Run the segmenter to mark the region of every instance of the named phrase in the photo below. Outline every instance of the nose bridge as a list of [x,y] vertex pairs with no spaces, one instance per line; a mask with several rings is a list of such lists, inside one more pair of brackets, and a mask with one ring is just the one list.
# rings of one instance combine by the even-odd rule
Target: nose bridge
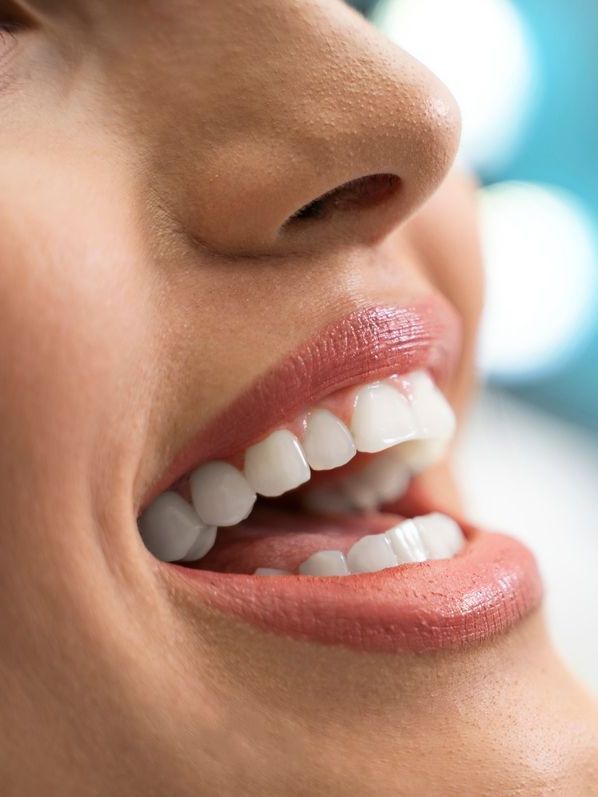
[[[370,239],[384,234],[406,217],[431,193],[447,171],[455,153],[459,132],[459,115],[450,93],[427,69],[391,43],[347,7],[313,0],[303,3],[263,0],[268,41],[248,39],[237,47],[236,66],[229,62],[215,98],[216,109],[207,127],[212,130],[211,142],[202,158],[201,190],[206,194],[192,203],[198,208],[197,233],[207,244],[224,251],[267,252],[308,236],[329,240],[339,236]],[[385,189],[375,201],[337,202],[338,192],[353,195],[361,178],[376,176]],[[302,226],[287,223],[318,201],[330,211]],[[373,195],[370,182],[366,194]]]

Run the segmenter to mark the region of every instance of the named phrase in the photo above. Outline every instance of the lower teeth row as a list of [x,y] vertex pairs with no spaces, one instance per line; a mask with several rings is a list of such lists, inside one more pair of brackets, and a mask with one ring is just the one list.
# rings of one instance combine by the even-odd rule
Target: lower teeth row
[[[364,536],[353,545],[345,556],[340,550],[322,550],[314,553],[299,566],[297,574],[309,576],[342,576],[361,573],[370,573],[404,564],[451,558],[461,551],[466,541],[460,526],[451,518],[439,513],[432,513],[427,515],[405,520],[383,533]],[[256,569],[254,575],[289,575],[291,571],[270,567]]]

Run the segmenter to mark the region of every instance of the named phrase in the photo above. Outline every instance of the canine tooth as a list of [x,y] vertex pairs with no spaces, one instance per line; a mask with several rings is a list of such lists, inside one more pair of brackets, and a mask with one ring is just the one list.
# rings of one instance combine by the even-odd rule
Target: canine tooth
[[144,511],[139,520],[139,528],[142,539],[148,550],[158,559],[168,562],[179,560],[186,555],[199,536],[206,528],[193,508],[179,495],[171,491],[166,491],[156,498],[152,504]]
[[297,438],[289,430],[277,430],[269,435],[265,440],[247,449],[245,456],[245,477],[255,492],[268,497],[275,497],[295,488],[309,480],[310,472],[302,447]]
[[367,535],[360,539],[352,546],[347,555],[347,563],[351,573],[374,572],[398,565],[398,560],[387,537],[383,534]]
[[306,429],[302,444],[308,464],[313,470],[327,470],[339,467],[345,464],[355,456],[356,450],[350,431],[343,422],[327,409],[318,409],[309,414],[306,423]]
[[404,494],[409,483],[410,477],[410,472],[400,456],[397,449],[395,448],[379,455],[364,467],[360,474],[364,480],[375,492],[379,503],[396,500]]
[[420,562],[424,561],[428,558],[426,550],[417,525],[411,520],[406,520],[387,531],[386,535],[394,552],[398,559],[399,563],[407,563]]
[[443,559],[450,558],[460,551],[465,543],[465,539],[462,531],[458,524],[451,518],[441,513],[433,513],[415,518],[412,520],[418,529],[429,559]]
[[219,526],[232,526],[244,519],[250,514],[256,499],[256,494],[251,488],[247,480],[239,470],[229,463],[222,461],[211,461],[199,467],[190,476],[190,486],[192,501],[196,511],[205,524]]
[[336,488],[331,487],[327,488],[310,489],[302,498],[302,503],[305,508],[313,512],[324,514],[346,513],[352,510],[353,506],[351,501]]
[[347,565],[347,561],[343,553],[338,550],[322,550],[313,554],[299,566],[299,573],[303,575],[314,576],[341,576],[349,574],[349,569]]
[[261,576],[272,576],[289,575],[290,571],[282,569],[275,568],[261,567],[263,568],[258,568],[254,571],[254,575]]
[[397,451],[407,468],[414,474],[420,473],[438,462],[444,458],[450,441],[447,439],[420,439],[406,442],[397,447]]
[[199,534],[196,540],[185,556],[179,560],[183,562],[191,562],[196,561],[202,558],[211,550],[215,543],[217,534],[217,526],[210,526],[204,528]]
[[385,383],[374,383],[364,387],[358,392],[351,421],[351,431],[358,451],[373,453],[379,452],[406,440],[412,439],[416,433],[415,417],[405,397],[393,387]]
[[407,378],[411,385],[412,399],[412,406],[418,429],[418,437],[449,439],[453,436],[456,424],[455,414],[449,402],[435,384],[431,377],[425,372],[419,371],[409,374]]

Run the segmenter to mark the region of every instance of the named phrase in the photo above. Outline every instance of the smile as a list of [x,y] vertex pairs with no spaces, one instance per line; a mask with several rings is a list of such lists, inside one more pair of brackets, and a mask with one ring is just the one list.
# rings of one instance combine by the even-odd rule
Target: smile
[[374,307],[360,310],[322,331],[314,341],[274,368],[188,445],[148,492],[137,522],[145,548],[160,562],[167,578],[192,601],[200,601],[271,632],[315,641],[390,652],[458,647],[479,641],[507,629],[539,604],[542,588],[534,560],[527,548],[503,535],[484,533],[441,511],[438,501],[421,488],[420,475],[444,459],[457,427],[454,412],[442,390],[458,352],[459,330],[451,307],[436,299],[405,308]]

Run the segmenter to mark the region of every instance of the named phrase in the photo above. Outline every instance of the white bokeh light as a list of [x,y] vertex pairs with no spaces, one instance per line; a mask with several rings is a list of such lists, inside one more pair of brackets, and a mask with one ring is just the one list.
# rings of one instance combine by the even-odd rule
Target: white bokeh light
[[588,216],[575,197],[560,189],[531,183],[503,182],[480,190],[481,231],[487,274],[487,302],[482,330],[480,356],[482,369],[487,373],[511,379],[525,379],[558,367],[591,329],[598,290],[594,232]]
[[476,169],[498,169],[508,157],[529,115],[535,91],[536,77],[535,61],[529,36],[520,15],[508,0],[382,0],[373,14],[374,22],[394,41],[424,63],[444,81],[456,98],[461,108],[463,123],[461,158]]

